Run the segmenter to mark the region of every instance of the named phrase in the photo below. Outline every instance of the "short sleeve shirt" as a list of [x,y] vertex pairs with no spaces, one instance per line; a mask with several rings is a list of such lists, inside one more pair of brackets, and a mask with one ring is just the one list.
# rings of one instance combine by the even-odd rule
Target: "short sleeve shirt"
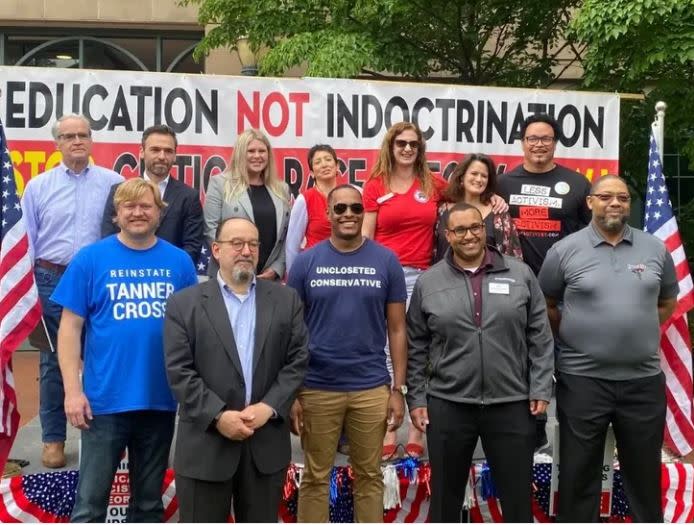
[[166,378],[163,347],[163,326],[167,298],[173,293],[198,282],[191,258],[184,251],[160,239],[150,249],[138,250],[128,248],[114,235],[80,250],[68,267],[50,299],[85,319],[84,366],[83,376],[84,392],[95,415],[117,413],[136,410],[175,410],[176,404]]
[[607,243],[592,224],[582,230],[567,237],[550,248],[539,275],[540,286],[546,296],[563,301],[561,321],[557,341],[557,367],[560,372],[603,379],[618,380],[636,379],[655,375],[660,372],[659,352],[660,328],[658,313],[658,300],[677,297],[678,283],[672,258],[662,242],[650,234],[627,227],[622,240],[615,246]]
[[432,262],[434,243],[434,237],[438,206],[447,182],[440,177],[434,176],[434,188],[431,196],[427,196],[422,190],[418,179],[416,179],[406,193],[400,194],[388,191],[381,178],[373,178],[365,183],[363,197],[366,212],[377,212],[377,218],[374,240],[395,252],[401,265],[422,269],[428,268]]
[[386,366],[384,348],[386,341],[386,308],[389,303],[405,303],[407,297],[404,273],[393,252],[366,238],[364,244],[355,251],[346,253],[336,250],[328,239],[298,255],[290,271],[287,284],[297,290],[305,305],[305,320],[309,333],[310,362],[305,382],[306,387],[334,391],[350,391],[367,389],[391,383]]
[[558,165],[546,173],[530,173],[521,166],[501,176],[498,182],[498,193],[509,203],[509,211],[520,237],[523,259],[537,276],[549,248],[556,242],[586,226],[591,221],[591,213],[587,206],[586,199],[590,191],[590,184],[584,176],[563,166]]

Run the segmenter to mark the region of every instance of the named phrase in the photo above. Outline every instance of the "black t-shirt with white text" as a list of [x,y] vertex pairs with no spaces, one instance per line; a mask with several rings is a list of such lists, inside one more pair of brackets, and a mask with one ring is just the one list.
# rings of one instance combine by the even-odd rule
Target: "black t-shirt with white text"
[[550,171],[543,173],[530,173],[521,165],[499,177],[497,193],[509,203],[509,211],[519,234],[524,260],[537,275],[549,249],[554,243],[586,226],[591,221],[591,213],[585,200],[589,194],[591,185],[586,177],[565,167],[557,165]]

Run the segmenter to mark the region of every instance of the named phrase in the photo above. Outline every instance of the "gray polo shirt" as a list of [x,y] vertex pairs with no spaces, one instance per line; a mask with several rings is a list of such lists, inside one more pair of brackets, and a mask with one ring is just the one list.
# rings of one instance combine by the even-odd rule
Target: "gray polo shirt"
[[563,301],[562,316],[556,343],[558,351],[557,370],[570,374],[613,380],[637,379],[660,373],[659,350],[660,331],[657,307],[658,300],[677,297],[678,285],[673,260],[662,242],[650,234],[626,226],[623,238],[616,246],[608,244],[592,224],[556,243],[548,252],[538,277],[545,296]]

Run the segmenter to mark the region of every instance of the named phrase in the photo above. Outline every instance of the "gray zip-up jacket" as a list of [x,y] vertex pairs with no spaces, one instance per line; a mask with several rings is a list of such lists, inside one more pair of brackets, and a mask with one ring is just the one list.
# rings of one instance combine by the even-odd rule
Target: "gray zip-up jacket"
[[483,277],[481,326],[477,326],[473,318],[473,297],[468,275],[454,264],[450,249],[443,259],[421,275],[415,285],[407,315],[408,352],[407,381],[408,389],[407,400],[409,408],[427,407],[427,395],[455,402],[475,404],[490,404],[526,400],[550,400],[554,366],[553,339],[547,315],[545,300],[536,278],[528,266],[520,260],[506,256],[489,246],[493,266],[487,268]]

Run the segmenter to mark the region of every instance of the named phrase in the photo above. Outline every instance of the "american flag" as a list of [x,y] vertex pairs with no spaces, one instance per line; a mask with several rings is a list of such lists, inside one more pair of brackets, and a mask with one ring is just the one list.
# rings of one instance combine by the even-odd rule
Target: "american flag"
[[37,325],[41,316],[41,308],[35,283],[29,251],[29,245],[14,177],[14,171],[2,124],[0,121],[0,377],[0,473],[2,472],[17,431],[19,416],[11,364],[12,353]]
[[[58,471],[14,477],[0,481],[0,523],[33,522],[55,523],[68,521],[74,504],[79,471]],[[663,464],[662,487],[662,498],[665,523],[691,523],[694,518],[694,465],[682,463]],[[428,512],[428,481],[430,472],[428,463],[421,463],[414,477],[398,469],[398,475],[402,502],[400,506],[384,513],[384,522],[426,522]],[[475,464],[470,471],[470,481],[472,488],[469,522],[502,522],[501,502],[494,496],[483,499],[479,473],[483,466]],[[533,480],[535,491],[533,503],[534,522],[549,522],[553,520],[548,516],[551,469],[551,464],[535,464]],[[340,501],[331,501],[331,521],[353,522],[351,484],[347,482],[340,486],[336,496]],[[175,483],[173,470],[167,470],[162,489],[162,499],[164,506],[164,522],[171,523],[178,521],[178,504],[175,495]],[[611,522],[628,521],[628,505],[619,473],[616,469],[614,481],[614,495],[612,501],[612,514],[606,521]],[[296,523],[296,509],[297,491],[285,491],[278,517],[279,522]],[[345,471],[350,467],[335,467],[337,474],[348,480],[349,476]],[[335,510],[342,507],[348,509],[345,515],[336,514]],[[295,465],[290,465],[296,475],[302,467]]]
[[[70,521],[70,517],[75,503],[75,495],[79,476],[79,472],[75,470],[33,474],[4,479],[0,483],[0,523],[65,523]],[[164,506],[164,522],[171,523],[178,522],[178,505],[175,496],[174,470],[168,469],[165,475],[162,490],[162,502]],[[114,521],[109,514],[106,522]],[[126,502],[123,507],[128,507]]]
[[209,264],[211,255],[211,250],[210,245],[208,239],[204,239],[201,248],[201,250],[196,269],[197,275],[202,276],[206,276],[208,271]]
[[[694,518],[694,465],[683,463],[662,464],[661,496],[665,523],[691,523]],[[477,465],[471,469],[470,482],[473,486],[469,521],[475,523],[503,522],[500,500],[493,496],[483,499],[480,472],[483,466]],[[545,523],[555,521],[549,514],[549,505],[551,470],[551,464],[535,464],[533,477],[534,497],[532,505],[534,523]],[[617,467],[614,474],[612,503],[610,516],[600,520],[604,522],[632,522],[629,513],[629,505],[624,489],[621,473]]]
[[653,131],[651,130],[648,166],[648,180],[645,204],[644,230],[656,236],[664,242],[674,261],[680,290],[677,299],[677,306],[673,315],[661,328],[660,354],[662,368],[666,378],[667,411],[665,435],[665,444],[676,453],[683,456],[691,452],[694,448],[693,398],[692,361],[691,343],[687,321],[687,312],[694,307],[694,295],[692,280],[675,216],[674,216],[663,172],[661,158]]

